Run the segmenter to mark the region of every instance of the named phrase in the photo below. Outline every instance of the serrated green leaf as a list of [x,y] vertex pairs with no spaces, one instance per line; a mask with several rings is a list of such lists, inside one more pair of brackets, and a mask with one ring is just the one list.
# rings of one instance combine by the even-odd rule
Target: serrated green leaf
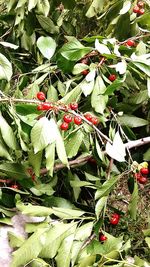
[[119,123],[122,125],[126,125],[132,128],[137,127],[141,127],[149,124],[149,122],[147,120],[140,118],[137,117],[132,115],[128,115],[124,114],[123,116],[119,117],[118,118]]
[[132,219],[135,220],[136,220],[137,212],[137,206],[139,198],[138,191],[138,186],[136,181],[134,181],[134,190],[131,196],[131,200],[130,201],[129,206],[128,208]]
[[33,150],[30,150],[28,154],[28,157],[29,163],[33,168],[35,175],[38,176],[40,175],[40,170],[42,158],[42,153],[41,151],[36,154],[34,154]]
[[103,114],[104,110],[105,110],[108,99],[108,96],[102,95],[105,93],[106,89],[106,87],[104,83],[102,78],[99,75],[96,79],[95,85],[92,93],[91,100],[91,104],[93,108],[94,108],[96,112]]
[[12,129],[4,118],[0,112],[0,129],[3,139],[7,145],[9,147],[14,150],[18,149],[17,148],[17,143],[16,138]]
[[38,15],[36,16],[42,28],[47,32],[52,34],[56,33],[55,34],[57,33],[58,35],[59,31],[59,27],[55,25],[53,21],[48,17],[46,17],[43,15]]
[[79,149],[82,143],[84,136],[83,132],[79,130],[79,131],[73,133],[69,136],[69,140],[67,139],[65,143],[66,144],[65,146],[68,159],[69,158],[71,158],[77,155]]
[[51,59],[55,52],[56,48],[56,44],[55,40],[50,37],[44,37],[42,36],[38,38],[37,42],[37,46],[44,57],[48,59],[49,60]]
[[31,131],[31,140],[34,150],[34,152],[35,154],[40,151],[47,147],[47,146],[55,141],[58,137],[58,131],[57,126],[53,118],[49,120],[45,117],[44,117],[42,118],[36,122],[34,126]]
[[30,188],[30,190],[33,194],[37,196],[46,195],[50,196],[54,194],[55,191],[53,189],[50,184],[39,184],[35,185],[36,186]]
[[45,234],[44,234],[46,230],[44,229],[38,229],[35,233],[30,236],[18,250],[13,253],[13,259],[11,264],[10,267],[18,267],[26,264],[35,258],[37,258],[37,257],[42,249],[43,245],[45,244],[46,238]]
[[72,248],[74,237],[74,233],[70,235],[64,239],[59,249],[58,248],[58,253],[55,259],[56,259],[57,266],[60,267],[69,267],[70,265],[71,257],[71,253],[70,253]]
[[109,198],[105,196],[101,198],[100,198],[96,204],[95,208],[95,212],[97,219],[98,220],[102,211],[105,206],[107,202],[107,198]]
[[0,80],[4,79],[8,81],[9,82],[12,76],[12,66],[10,62],[4,55],[0,53]]
[[95,196],[95,200],[96,200],[104,196],[107,196],[110,192],[114,185],[115,185],[119,178],[118,176],[112,176],[110,179],[103,183],[103,184],[100,189],[97,190]]
[[55,160],[55,142],[52,142],[54,143],[48,145],[45,150],[46,163],[46,167],[49,172],[49,175],[52,176],[53,176],[53,172]]
[[19,200],[16,205],[16,206],[22,213],[23,214],[30,216],[40,216],[38,217],[48,216],[52,214],[53,212],[54,211],[50,208],[45,207],[43,206],[33,205],[31,204],[25,205],[21,202]]
[[2,163],[4,164],[0,164],[0,170],[2,173],[6,173],[9,176],[16,179],[25,179],[29,178],[26,173],[26,169],[24,168],[22,164],[16,163]]

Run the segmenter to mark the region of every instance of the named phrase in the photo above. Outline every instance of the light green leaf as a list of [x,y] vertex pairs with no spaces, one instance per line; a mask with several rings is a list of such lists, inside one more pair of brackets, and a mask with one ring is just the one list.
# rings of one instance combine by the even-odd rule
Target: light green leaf
[[99,42],[97,38],[95,41],[95,49],[101,54],[111,54],[110,50],[109,49],[106,45],[102,44],[99,43]]
[[85,212],[80,210],[72,209],[65,208],[53,207],[53,214],[60,218],[65,219],[74,219],[78,218],[84,214]]
[[46,167],[49,172],[49,175],[52,176],[53,176],[53,172],[55,160],[55,142],[54,142],[50,144],[46,147],[45,151],[46,163]]
[[119,14],[122,15],[126,13],[130,10],[131,4],[132,3],[128,0],[126,0],[123,5],[122,9],[120,10]]
[[37,42],[37,46],[44,57],[48,59],[49,61],[54,54],[56,49],[56,44],[55,40],[50,37],[44,37],[42,36],[38,38]]
[[76,223],[70,223],[66,224],[62,223],[57,223],[50,228],[47,233],[45,246],[43,248],[40,254],[40,257],[45,258],[51,258],[55,257],[56,253],[57,253],[60,246],[65,237],[69,236],[70,234],[74,233],[74,232],[76,228]]
[[95,209],[95,213],[98,221],[100,216],[100,215],[107,202],[107,198],[109,198],[105,196],[101,198],[100,198],[96,204]]
[[18,163],[2,163],[4,164],[0,164],[0,170],[2,173],[6,173],[9,176],[13,178],[20,179],[25,179],[29,178],[26,173],[26,169],[23,167],[24,166]]
[[144,160],[149,161],[150,161],[150,148],[144,153],[143,158]]
[[101,149],[99,143],[97,139],[95,140],[96,150],[98,155],[101,160],[103,160],[103,156],[104,157]]
[[4,45],[2,46],[6,47],[16,50],[19,46],[16,45],[8,42],[0,41],[0,45]]
[[92,93],[91,100],[91,104],[93,108],[94,108],[96,112],[103,114],[104,110],[105,110],[108,99],[108,96],[106,95],[102,95],[105,93],[106,89],[106,87],[104,83],[102,78],[99,75],[96,79],[96,82]]
[[72,90],[64,96],[61,100],[61,102],[66,104],[70,103],[74,101],[78,101],[76,100],[79,99],[80,95],[81,95],[82,91],[80,87],[80,84],[78,85]]
[[20,246],[24,243],[25,239],[21,236],[18,235],[13,232],[9,231],[8,234],[9,242],[11,247],[13,248],[17,248],[22,247]]
[[93,0],[92,3],[89,8],[86,14],[87,17],[90,18],[96,15],[97,15],[97,13],[101,12],[103,9],[105,2],[105,0],[100,0],[102,1],[97,0]]
[[33,168],[35,175],[38,176],[40,175],[40,170],[42,158],[42,153],[41,151],[35,154],[34,154],[33,150],[30,150],[28,154],[28,157],[29,163]]
[[48,16],[50,9],[50,5],[49,0],[41,0],[43,1],[38,1],[37,5],[37,9],[39,14],[43,14],[46,18]]
[[11,161],[13,161],[8,151],[6,146],[3,141],[4,140],[0,140],[0,157],[2,157],[3,159],[3,157]]
[[34,7],[35,9],[36,4],[37,6],[38,0],[29,0],[28,5],[28,11],[31,11]]
[[53,189],[50,184],[36,184],[35,186],[30,188],[30,190],[34,195],[39,196],[43,195],[44,194],[49,196],[53,195],[55,191]]
[[58,131],[57,126],[53,118],[49,120],[45,117],[42,118],[36,122],[34,126],[31,131],[31,140],[34,150],[34,152],[35,154],[40,151],[47,147],[47,145],[51,144],[52,143],[58,139]]
[[134,181],[134,190],[132,194],[128,209],[129,209],[130,214],[132,219],[135,220],[136,220],[137,210],[137,206],[139,198],[138,193],[138,186],[136,181]]
[[84,80],[80,83],[80,87],[85,96],[87,96],[91,94],[93,90],[94,86],[95,82],[94,84],[94,80],[93,80],[89,82],[88,82],[85,80]]
[[58,157],[62,163],[68,166],[69,166],[68,163],[67,155],[66,152],[64,142],[59,130],[57,126],[57,134],[56,145],[56,149]]
[[61,52],[60,50],[62,56],[71,61],[76,61],[80,59],[90,52],[92,49],[93,48],[83,46],[74,36],[72,39],[61,48]]
[[137,59],[137,61],[132,61],[133,64],[148,76],[150,77],[150,66],[148,61],[146,65],[146,62],[139,61],[139,63]]
[[31,204],[25,205],[21,202],[19,200],[16,205],[16,206],[22,213],[23,214],[30,216],[37,216],[39,217],[48,216],[52,214],[53,214],[53,210],[50,208],[42,206],[34,205]]
[[4,79],[8,81],[9,82],[12,76],[12,66],[10,62],[4,55],[0,53],[0,80]]
[[34,258],[30,265],[32,267],[53,267],[47,263],[42,259],[38,258],[35,259]]
[[110,179],[103,183],[103,184],[100,189],[97,190],[95,196],[95,200],[96,200],[104,196],[107,196],[110,192],[114,185],[115,185],[119,178],[118,176],[112,176]]
[[44,229],[38,229],[35,233],[30,236],[18,250],[13,253],[13,259],[11,264],[10,267],[19,267],[23,265],[23,266],[35,258],[37,258],[37,257],[42,249],[43,245],[45,244],[46,238],[45,234],[44,234],[46,230]]
[[150,77],[147,77],[147,85],[148,95],[150,99]]
[[150,237],[146,237],[145,240],[145,241],[150,249]]
[[81,63],[77,63],[77,65],[76,63],[73,69],[72,72],[74,75],[80,74],[83,70],[89,69],[89,66],[85,64]]
[[57,267],[68,267],[70,266],[71,254],[71,252],[70,254],[72,248],[74,237],[74,233],[70,235],[64,239],[59,249],[58,248],[58,253],[55,259],[56,259]]
[[88,187],[95,188],[95,187],[91,182],[83,181],[70,181],[70,185],[73,187]]
[[121,75],[125,73],[126,73],[127,65],[126,61],[124,60],[122,60],[122,61],[116,64],[116,72],[120,72],[118,73],[121,74]]
[[137,117],[132,115],[128,115],[124,114],[123,116],[119,117],[118,118],[119,123],[122,125],[126,125],[132,128],[137,127],[141,127],[149,124],[149,122],[147,120],[140,118]]
[[54,102],[58,101],[58,95],[57,91],[53,85],[51,85],[48,90],[47,95],[47,100],[50,101]]
[[53,21],[48,17],[46,17],[43,15],[38,15],[36,16],[42,28],[47,32],[52,34],[56,33],[55,34],[57,33],[58,35],[59,31],[59,27],[55,25]]
[[71,158],[77,155],[79,149],[82,143],[84,136],[83,132],[79,130],[76,132],[72,133],[66,141],[65,143],[66,145],[65,144],[66,151],[68,158]]

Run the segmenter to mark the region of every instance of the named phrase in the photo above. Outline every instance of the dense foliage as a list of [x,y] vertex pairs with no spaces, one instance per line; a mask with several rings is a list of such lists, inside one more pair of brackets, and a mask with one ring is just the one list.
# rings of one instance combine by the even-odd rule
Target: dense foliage
[[40,266],[75,267],[98,266],[149,266],[150,230],[149,212],[150,184],[149,178],[150,166],[150,100],[150,0],[136,2],[131,0],[83,0],[79,1],[71,0],[5,0],[0,3],[0,156],[1,189],[0,194],[0,223],[8,225],[12,224],[11,218],[17,213],[35,217],[41,217],[41,222],[31,223],[26,223],[25,230],[29,237],[25,239],[14,234],[9,234],[10,244],[14,249],[11,267],[28,266],[36,267]]

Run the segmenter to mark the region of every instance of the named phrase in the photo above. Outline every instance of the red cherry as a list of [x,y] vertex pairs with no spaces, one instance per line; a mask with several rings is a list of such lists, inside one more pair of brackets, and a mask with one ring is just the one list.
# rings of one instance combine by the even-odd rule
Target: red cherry
[[70,108],[73,110],[77,110],[78,108],[78,103],[74,102],[72,103],[70,103]]
[[138,181],[139,181],[140,184],[145,184],[147,182],[147,178],[143,176],[141,176]]
[[39,111],[43,110],[43,105],[41,104],[37,106],[37,110]]
[[140,9],[138,5],[135,5],[133,9],[134,14],[135,13],[139,13],[139,11]]
[[149,173],[149,172],[148,168],[141,168],[140,171],[140,173],[144,175],[148,175]]
[[113,82],[114,81],[116,80],[116,75],[115,74],[111,74],[108,78],[109,80]]
[[134,41],[130,39],[126,42],[128,46],[133,47],[136,45]]
[[67,123],[73,122],[72,121],[72,116],[68,114],[65,114],[63,118],[63,120]]
[[117,218],[119,220],[120,219],[120,215],[116,213],[114,213],[113,215],[112,213],[112,218]]
[[110,224],[115,225],[117,225],[119,223],[119,219],[115,217],[112,217],[110,220]]
[[138,14],[143,15],[145,13],[145,9],[143,8],[139,10]]
[[140,179],[141,175],[139,172],[137,173],[135,173],[134,176],[137,180],[138,181]]
[[65,130],[64,131],[68,130],[69,126],[70,125],[66,122],[63,122],[60,126],[61,130]]
[[45,94],[42,92],[38,92],[37,94],[37,98],[42,101],[45,100]]
[[84,113],[84,117],[89,121],[91,121],[93,117],[92,116],[90,113],[86,113],[85,115]]
[[91,122],[93,123],[91,124],[97,125],[99,121],[96,117],[92,117]]
[[87,69],[85,70],[84,70],[80,73],[85,76],[90,72],[87,70]]
[[106,241],[107,239],[107,237],[105,235],[101,234],[99,236],[99,241]]
[[74,118],[74,122],[76,125],[80,125],[82,122],[82,118],[78,116],[75,116]]
[[143,1],[139,1],[137,4],[137,5],[139,8],[143,8],[145,4]]
[[53,108],[53,104],[49,102],[44,102],[46,103],[42,103],[42,110],[52,110]]
[[17,184],[13,184],[12,186],[11,184],[11,188],[15,189],[19,189],[19,186]]

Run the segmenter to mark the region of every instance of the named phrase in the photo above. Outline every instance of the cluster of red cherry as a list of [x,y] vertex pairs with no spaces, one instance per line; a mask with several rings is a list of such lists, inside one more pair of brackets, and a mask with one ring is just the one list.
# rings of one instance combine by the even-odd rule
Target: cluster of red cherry
[[[113,225],[117,225],[118,224],[120,219],[120,215],[116,213],[112,214],[112,217],[110,219],[110,224]],[[99,235],[99,241],[103,242],[107,240],[107,238],[104,234],[100,232]]]
[[[69,126],[69,125],[73,120],[74,124],[78,125],[82,124],[82,118],[80,116],[76,116],[72,117],[73,116],[69,114],[65,114],[63,117],[63,121],[61,125],[60,126],[61,130],[65,130],[64,131],[68,130]],[[97,125],[99,121],[97,118],[97,117],[92,116],[90,113],[86,113],[85,112],[84,117],[94,125]],[[71,103],[70,106],[71,109],[74,110],[75,110],[75,105],[77,105],[77,103]],[[77,106],[76,110],[78,108]]]
[[144,5],[146,4],[142,1],[138,1],[137,3],[138,4],[133,7],[133,12],[137,14],[138,15],[143,15],[145,12]]
[[137,171],[134,175],[134,176],[139,183],[142,184],[146,184],[148,179],[147,177],[149,173],[149,169],[146,167],[141,168],[138,172]]

